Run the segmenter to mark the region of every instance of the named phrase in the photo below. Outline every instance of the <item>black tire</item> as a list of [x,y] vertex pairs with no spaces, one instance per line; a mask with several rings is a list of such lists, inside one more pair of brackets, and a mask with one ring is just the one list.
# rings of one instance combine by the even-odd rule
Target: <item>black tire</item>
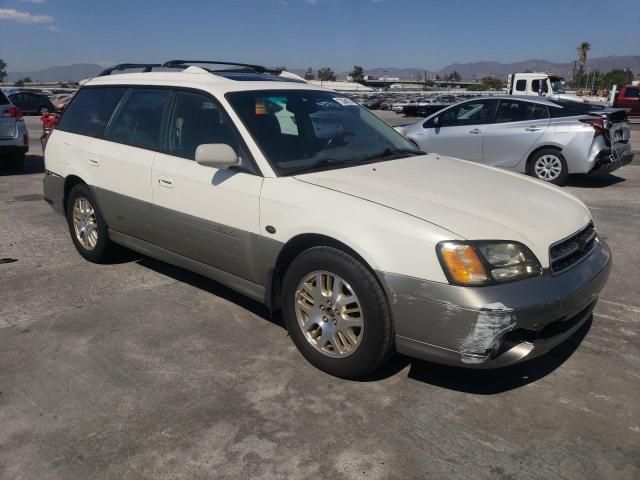
[[24,167],[25,159],[25,153],[16,153],[7,157],[2,160],[3,165],[8,169],[15,170],[21,169]]
[[[359,378],[372,372],[388,359],[393,350],[393,326],[389,306],[382,287],[372,272],[359,261],[341,250],[332,247],[320,246],[308,249],[295,258],[285,273],[282,291],[283,318],[292,340],[305,358],[314,366],[332,375],[343,378]],[[359,299],[365,324],[359,346],[351,355],[343,358],[334,358],[322,353],[309,343],[298,323],[295,312],[296,292],[299,284],[308,274],[319,270],[329,272],[339,276],[347,282]]]
[[[560,151],[552,148],[544,149],[537,152],[529,159],[528,174],[540,180],[557,185],[563,185],[567,181],[569,174],[566,161]],[[542,177],[536,170],[536,163],[543,158],[541,157],[554,157],[558,159],[562,168],[559,173],[555,178],[550,179]]]
[[[116,256],[119,250],[116,245],[111,242],[108,236],[108,228],[98,206],[92,191],[87,185],[82,183],[74,186],[69,193],[66,205],[66,217],[71,237],[74,244],[80,255],[90,262],[97,263],[103,263],[112,259]],[[76,235],[73,222],[73,209],[75,201],[81,197],[87,200],[93,209],[96,221],[97,239],[95,246],[90,250],[81,244]]]

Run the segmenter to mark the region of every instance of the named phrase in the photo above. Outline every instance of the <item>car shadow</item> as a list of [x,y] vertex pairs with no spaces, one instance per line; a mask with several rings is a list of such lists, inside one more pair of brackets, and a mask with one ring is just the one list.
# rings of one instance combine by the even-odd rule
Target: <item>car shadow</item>
[[569,176],[565,186],[584,188],[602,188],[626,181],[626,179],[617,176],[610,173],[600,172],[595,172],[590,174],[577,174]]
[[27,154],[25,158],[25,162],[23,167],[19,169],[9,169],[4,167],[0,160],[0,176],[19,175],[28,175],[30,174],[45,173],[43,157],[40,155],[31,155]]
[[[591,327],[592,319],[589,319],[573,336],[546,354],[529,361],[512,366],[489,370],[474,369],[449,366],[415,359],[398,354],[393,355],[388,362],[371,374],[355,381],[362,382],[372,382],[382,380],[397,375],[409,366],[407,378],[430,385],[456,391],[480,395],[494,395],[518,388],[534,382],[548,375],[561,366],[579,346]],[[129,251],[129,261],[135,261],[139,265],[227,300],[273,324],[286,329],[280,312],[271,313],[266,306],[199,274]]]

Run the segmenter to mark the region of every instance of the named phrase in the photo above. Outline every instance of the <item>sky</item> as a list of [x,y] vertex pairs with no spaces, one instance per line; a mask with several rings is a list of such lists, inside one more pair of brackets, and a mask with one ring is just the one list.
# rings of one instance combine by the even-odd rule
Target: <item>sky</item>
[[640,0],[593,1],[589,0],[479,1],[439,0],[66,0],[0,0],[0,55],[8,64],[8,71],[40,70],[46,67],[82,63],[156,62],[176,58],[213,59],[298,68],[331,66],[337,72],[350,70],[354,64],[366,67],[416,67],[433,71],[455,62],[461,63],[485,60],[508,62],[537,58],[553,61],[575,60],[577,45],[584,40],[592,43],[591,57],[640,54]]

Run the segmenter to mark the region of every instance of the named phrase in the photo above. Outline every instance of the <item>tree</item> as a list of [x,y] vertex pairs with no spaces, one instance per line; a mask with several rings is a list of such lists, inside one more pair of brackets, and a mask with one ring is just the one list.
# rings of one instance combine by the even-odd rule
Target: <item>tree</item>
[[479,84],[471,85],[468,90],[478,91],[497,90],[501,90],[503,87],[503,83],[501,80],[491,76],[488,76],[481,79]]
[[611,89],[613,85],[617,85],[619,87],[630,84],[633,79],[633,72],[628,69],[615,69],[602,76],[601,80],[596,79],[596,86],[603,88]]
[[311,67],[309,67],[305,73],[304,75],[304,79],[307,80],[314,80],[315,78],[315,76]]
[[322,81],[334,81],[336,80],[336,76],[332,69],[329,67],[326,67],[319,69],[317,73],[318,79]]
[[590,42],[582,42],[577,49],[578,53],[578,62],[580,66],[579,71],[579,75],[582,75],[587,59],[587,54],[591,47]]
[[30,77],[27,76],[15,82],[15,86],[23,87],[26,83],[33,83]]
[[3,83],[7,75],[6,69],[7,65],[5,61],[4,60],[0,58],[0,83]]
[[352,79],[352,81],[357,82],[361,82],[364,80],[364,76],[363,67],[355,65],[353,69],[349,75]]

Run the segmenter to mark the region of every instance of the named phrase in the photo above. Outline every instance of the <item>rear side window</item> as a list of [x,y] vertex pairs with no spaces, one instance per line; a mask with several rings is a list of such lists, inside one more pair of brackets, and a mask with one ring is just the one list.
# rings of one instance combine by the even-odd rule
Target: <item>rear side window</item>
[[79,91],[65,111],[56,127],[57,129],[73,133],[94,137],[101,135],[116,106],[126,91],[126,88],[86,88]]
[[131,89],[127,94],[122,105],[118,110],[108,126],[104,136],[107,140],[153,150],[159,149],[160,141],[160,132],[164,108],[170,93],[169,89]]
[[516,88],[515,86],[516,91],[524,92],[526,89],[526,80],[522,79],[523,80],[518,80],[516,83]]
[[594,111],[601,110],[604,108],[603,106],[573,101],[553,100],[551,101],[558,106],[556,107],[549,107],[549,111],[551,118],[556,118],[576,116],[587,115]]
[[625,98],[639,98],[640,96],[640,89],[636,88],[626,87],[624,93]]
[[543,93],[548,93],[548,86],[546,80],[547,79],[536,79],[532,81],[532,91],[536,92],[540,92],[540,88]]
[[6,96],[1,90],[0,93],[0,105],[6,105],[10,103],[8,98]]

